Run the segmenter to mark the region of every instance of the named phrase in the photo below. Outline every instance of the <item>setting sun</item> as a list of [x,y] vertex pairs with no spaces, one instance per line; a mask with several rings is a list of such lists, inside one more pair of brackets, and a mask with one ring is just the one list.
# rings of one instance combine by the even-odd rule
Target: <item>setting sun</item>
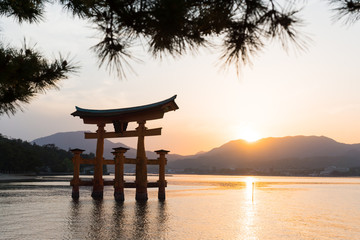
[[239,134],[239,138],[244,140],[248,142],[254,142],[260,139],[261,138],[259,133],[253,129],[253,128],[249,126],[246,126],[241,129],[240,128]]

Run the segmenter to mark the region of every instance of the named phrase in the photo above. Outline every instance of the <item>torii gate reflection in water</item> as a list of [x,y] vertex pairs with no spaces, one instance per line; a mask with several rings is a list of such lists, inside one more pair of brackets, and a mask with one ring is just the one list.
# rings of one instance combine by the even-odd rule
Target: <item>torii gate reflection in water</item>
[[[72,198],[79,199],[79,186],[93,186],[92,195],[93,199],[102,199],[104,185],[113,185],[115,189],[114,194],[116,200],[124,201],[124,187],[136,187],[136,200],[148,200],[147,187],[159,187],[158,199],[165,199],[165,189],[166,185],[165,176],[165,168],[166,160],[165,155],[170,151],[162,150],[155,151],[160,157],[155,160],[148,160],[146,156],[144,140],[145,136],[150,136],[161,135],[161,128],[151,129],[147,129],[145,126],[146,121],[163,118],[165,112],[178,110],[178,106],[175,102],[176,95],[160,102],[142,106],[128,108],[101,110],[93,110],[76,107],[76,111],[70,115],[81,117],[85,124],[96,124],[98,128],[96,133],[85,133],[85,139],[97,139],[96,151],[96,155],[95,159],[81,159],[80,154],[85,150],[77,149],[73,149],[74,157],[73,156],[74,174],[70,184],[73,186]],[[114,160],[106,160],[103,158],[104,146],[104,138],[120,138],[122,137],[138,137],[137,150],[136,159],[125,158],[124,153],[129,149],[123,148],[115,148],[113,153],[114,155]],[[79,176],[80,164],[94,164],[94,177],[92,182],[80,180]],[[136,164],[136,179],[134,183],[124,181],[124,164]],[[151,183],[147,181],[147,164],[154,164],[159,165],[159,181]],[[103,176],[103,164],[115,164],[115,179],[112,181],[104,181]],[[138,127],[134,130],[127,130],[128,122],[138,122]],[[105,129],[106,124],[113,124],[114,128],[114,132],[106,132]]]

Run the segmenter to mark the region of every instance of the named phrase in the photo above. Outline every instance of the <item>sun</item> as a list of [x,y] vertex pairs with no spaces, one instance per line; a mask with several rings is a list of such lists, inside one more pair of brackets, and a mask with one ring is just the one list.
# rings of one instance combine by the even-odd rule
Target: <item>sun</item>
[[249,126],[243,126],[245,127],[241,128],[238,134],[238,136],[239,138],[244,140],[248,142],[254,142],[260,139],[261,137],[259,133],[251,127]]

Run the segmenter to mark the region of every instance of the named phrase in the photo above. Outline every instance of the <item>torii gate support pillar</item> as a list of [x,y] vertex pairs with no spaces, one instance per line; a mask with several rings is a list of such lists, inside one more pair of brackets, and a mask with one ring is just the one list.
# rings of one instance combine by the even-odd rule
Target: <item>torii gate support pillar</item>
[[74,200],[78,200],[79,198],[79,190],[80,180],[79,176],[80,170],[80,162],[81,158],[80,154],[85,151],[81,149],[72,149],[71,151],[73,154],[73,158],[72,158],[74,170],[73,173],[73,177],[70,183],[70,184],[72,187],[72,197]]
[[124,153],[128,150],[130,149],[126,148],[120,147],[118,148],[114,148],[114,152],[113,153],[115,157],[114,156],[115,164],[115,170],[114,189],[114,196],[116,201],[123,201],[125,200],[124,193],[124,183],[125,185],[124,176],[124,164],[125,158]]
[[159,159],[159,173],[158,188],[159,186],[158,193],[158,199],[161,200],[165,200],[165,189],[166,185],[165,174],[165,167],[167,160],[165,157],[165,155],[170,151],[164,150],[159,150],[154,152],[160,155],[159,156],[158,161]]

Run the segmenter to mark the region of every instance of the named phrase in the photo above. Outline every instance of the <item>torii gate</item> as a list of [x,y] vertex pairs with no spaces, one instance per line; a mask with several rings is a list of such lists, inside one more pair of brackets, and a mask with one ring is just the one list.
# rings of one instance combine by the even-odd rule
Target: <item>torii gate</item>
[[[79,186],[89,185],[93,185],[92,196],[95,199],[103,199],[103,189],[104,185],[114,185],[115,190],[114,195],[117,200],[124,200],[123,187],[134,187],[133,183],[125,183],[123,179],[123,163],[136,164],[136,178],[135,182],[136,192],[136,200],[148,200],[147,187],[159,187],[158,199],[165,199],[165,188],[166,184],[165,177],[165,168],[166,160],[165,155],[169,152],[165,150],[159,150],[155,152],[161,156],[156,160],[148,160],[146,156],[144,141],[145,136],[150,136],[161,135],[161,128],[147,129],[145,126],[146,121],[163,118],[165,112],[178,110],[178,106],[175,102],[176,95],[163,101],[147,105],[135,107],[117,109],[99,110],[84,109],[77,107],[75,111],[71,115],[80,117],[85,124],[96,124],[98,127],[96,133],[85,133],[85,139],[97,139],[96,156],[94,160],[82,159],[79,155],[84,151],[80,149],[73,149],[74,176],[71,182],[73,189],[72,197],[76,199],[79,198]],[[122,137],[138,137],[137,150],[137,154],[136,159],[125,158],[124,153],[129,149],[123,148],[115,148],[113,154],[115,155],[114,160],[106,160],[103,158],[104,146],[104,138],[120,138]],[[94,164],[94,175],[93,182],[88,182],[80,180],[79,175],[79,167],[81,163],[86,164]],[[147,164],[159,164],[159,181],[156,183],[147,183]],[[103,164],[115,164],[115,181],[103,181]],[[138,127],[134,130],[127,130],[128,122],[138,122]],[[105,132],[105,124],[113,124],[114,128],[114,132]]]

